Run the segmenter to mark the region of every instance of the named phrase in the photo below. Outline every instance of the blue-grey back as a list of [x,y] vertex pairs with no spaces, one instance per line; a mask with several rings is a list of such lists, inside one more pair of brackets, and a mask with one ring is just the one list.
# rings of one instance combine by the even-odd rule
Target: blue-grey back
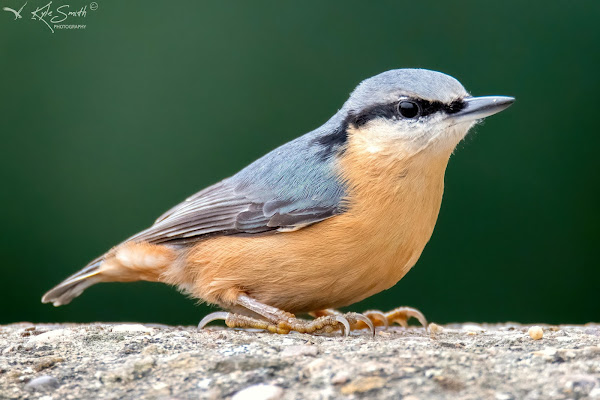
[[129,239],[154,243],[183,243],[194,242],[206,236],[260,233],[291,230],[317,222],[344,212],[343,201],[346,194],[345,184],[339,178],[336,166],[336,156],[343,147],[345,134],[344,113],[340,111],[321,127],[275,149],[246,167],[236,174],[192,196],[160,217],[154,225]]

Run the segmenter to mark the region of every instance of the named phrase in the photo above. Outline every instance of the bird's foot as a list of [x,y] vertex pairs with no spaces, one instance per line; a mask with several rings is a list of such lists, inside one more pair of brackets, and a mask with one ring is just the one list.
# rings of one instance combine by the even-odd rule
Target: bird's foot
[[241,313],[223,312],[215,312],[204,317],[197,327],[201,329],[214,320],[224,320],[228,327],[264,329],[274,333],[286,334],[292,331],[303,333],[330,333],[341,330],[344,335],[348,336],[351,325],[364,324],[374,333],[374,327],[369,318],[360,314],[352,313],[343,314],[335,313],[319,316],[313,320],[304,320],[296,318],[295,315],[260,302],[253,298],[246,295],[239,295],[236,301],[232,306],[239,310],[245,310],[255,317],[244,315],[245,311]]
[[[320,317],[334,315],[344,315],[353,314],[360,315],[369,319],[372,325],[365,323],[363,319],[358,320],[354,323],[350,324],[352,330],[368,328],[374,332],[373,326],[383,326],[386,328],[391,324],[396,323],[404,327],[408,327],[408,319],[412,317],[417,319],[426,330],[428,326],[428,323],[424,315],[417,309],[409,307],[399,307],[385,313],[378,310],[370,310],[360,314],[353,313],[343,314],[336,310],[329,309],[312,312],[310,314],[315,317]],[[348,319],[349,323],[352,319]]]
[[204,317],[198,325],[198,329],[202,329],[209,323],[216,320],[224,320],[226,325],[231,328],[242,328],[263,329],[272,333],[283,334],[287,334],[291,331],[295,331],[301,333],[332,333],[341,329],[345,337],[348,336],[350,329],[350,322],[345,316],[337,315],[325,316],[311,320],[304,320],[296,318],[293,316],[286,316],[278,320],[269,320],[251,317],[239,314],[227,312],[214,312]]

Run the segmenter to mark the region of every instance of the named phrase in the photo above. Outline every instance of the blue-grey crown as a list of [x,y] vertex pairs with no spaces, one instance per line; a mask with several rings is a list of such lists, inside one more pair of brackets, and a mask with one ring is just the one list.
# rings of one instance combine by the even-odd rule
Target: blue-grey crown
[[443,73],[424,69],[396,69],[387,71],[365,80],[359,84],[343,107],[347,111],[355,113],[378,104],[384,104],[397,101],[400,96],[414,97],[432,102],[438,102],[449,104],[468,95],[468,93],[459,81],[452,77]]

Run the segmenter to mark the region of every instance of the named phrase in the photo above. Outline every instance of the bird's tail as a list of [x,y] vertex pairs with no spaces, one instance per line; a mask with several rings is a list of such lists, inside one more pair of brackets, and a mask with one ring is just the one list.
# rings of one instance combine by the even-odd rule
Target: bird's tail
[[129,282],[141,280],[152,281],[163,281],[163,275],[173,263],[177,257],[176,251],[172,248],[162,245],[156,245],[145,243],[126,242],[94,260],[81,270],[68,278],[46,293],[42,298],[42,303],[53,303],[54,307],[67,304],[89,287],[99,282]]
[[87,288],[101,281],[100,277],[98,275],[102,272],[100,267],[104,260],[103,256],[94,260],[81,270],[66,279],[58,285],[46,293],[42,298],[42,303],[53,303],[54,306],[64,305],[70,303],[73,299],[81,294]]

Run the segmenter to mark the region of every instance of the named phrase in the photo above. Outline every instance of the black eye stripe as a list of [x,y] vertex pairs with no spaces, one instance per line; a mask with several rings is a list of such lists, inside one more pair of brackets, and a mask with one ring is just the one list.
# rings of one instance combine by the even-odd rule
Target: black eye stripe
[[347,119],[349,124],[354,125],[360,127],[364,125],[370,121],[374,119],[380,118],[391,119],[397,116],[397,102],[392,104],[379,105],[369,108],[358,114],[350,114]]
[[360,127],[364,125],[373,119],[382,118],[390,119],[395,118],[403,118],[398,112],[398,104],[402,101],[410,101],[418,104],[421,109],[421,118],[438,112],[444,112],[448,114],[452,114],[460,111],[465,107],[465,103],[461,100],[457,100],[449,104],[447,104],[440,102],[431,102],[420,99],[410,99],[401,99],[393,103],[377,105],[364,110],[357,114],[350,114],[347,119],[347,123]]
[[445,104],[440,102],[430,102],[423,100],[415,101],[420,104],[423,111],[422,112],[423,116],[429,115],[437,112],[442,111],[448,114],[452,114],[461,111],[465,106],[465,102],[458,100],[453,102],[449,104]]

